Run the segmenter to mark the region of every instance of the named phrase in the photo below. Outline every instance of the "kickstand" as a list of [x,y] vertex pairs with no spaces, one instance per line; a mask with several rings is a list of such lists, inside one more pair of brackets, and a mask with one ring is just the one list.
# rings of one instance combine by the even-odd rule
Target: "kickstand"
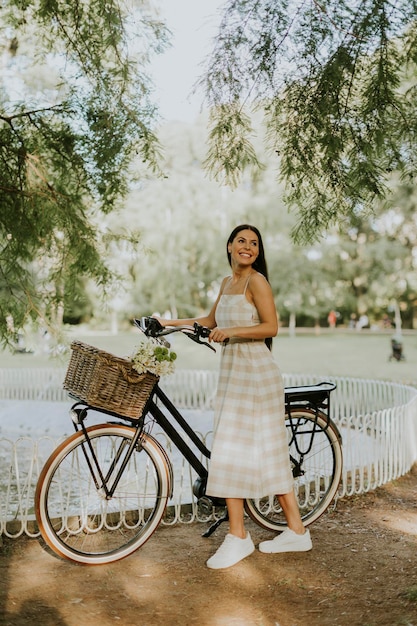
[[224,522],[229,520],[228,512],[227,509],[226,510],[222,517],[221,517],[208,528],[208,529],[202,536],[207,538],[208,537]]

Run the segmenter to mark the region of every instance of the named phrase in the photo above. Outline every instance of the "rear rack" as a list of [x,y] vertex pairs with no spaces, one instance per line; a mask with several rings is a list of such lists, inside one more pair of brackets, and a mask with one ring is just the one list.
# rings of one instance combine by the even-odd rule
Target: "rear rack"
[[287,411],[290,410],[292,405],[302,406],[312,408],[316,410],[321,409],[329,413],[330,407],[330,393],[336,388],[336,384],[329,382],[322,382],[315,385],[309,385],[289,387],[285,387],[285,401]]

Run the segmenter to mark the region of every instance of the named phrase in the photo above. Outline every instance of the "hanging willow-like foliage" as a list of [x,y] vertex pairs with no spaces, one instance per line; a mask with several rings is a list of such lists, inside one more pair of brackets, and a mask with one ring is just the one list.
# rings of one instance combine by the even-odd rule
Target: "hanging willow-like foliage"
[[[342,224],[345,217],[372,210],[372,203],[386,194],[386,179],[394,169],[409,179],[415,177],[417,140],[417,92],[416,88],[417,38],[417,3],[413,0],[309,0],[230,0],[224,4],[223,17],[213,52],[201,81],[211,113],[210,146],[206,165],[214,177],[234,185],[245,167],[257,167],[260,160],[251,145],[249,115],[254,108],[263,112],[266,129],[266,147],[276,153],[277,169],[287,188],[287,201],[299,211],[299,221],[294,233],[297,240],[306,241],[316,238],[332,223]],[[227,143],[223,132],[227,126]]]

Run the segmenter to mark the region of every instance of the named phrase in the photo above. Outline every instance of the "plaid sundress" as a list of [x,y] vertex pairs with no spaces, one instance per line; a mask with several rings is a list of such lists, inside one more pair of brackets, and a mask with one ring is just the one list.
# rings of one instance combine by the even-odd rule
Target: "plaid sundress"
[[[284,420],[284,387],[280,371],[264,341],[231,339],[222,349],[220,369],[215,407],[213,440],[207,488],[207,495],[229,498],[253,498],[276,494],[285,494],[293,491],[293,479],[290,466],[288,442]],[[244,293],[237,295],[221,295],[216,312],[216,323],[219,328],[254,325],[259,323],[258,313],[254,305],[249,302]]]

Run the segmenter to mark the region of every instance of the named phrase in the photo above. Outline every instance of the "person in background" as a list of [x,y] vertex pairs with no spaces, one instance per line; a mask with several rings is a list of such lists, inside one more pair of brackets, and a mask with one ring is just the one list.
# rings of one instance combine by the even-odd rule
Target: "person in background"
[[328,315],[328,323],[330,328],[334,329],[336,326],[337,316],[335,311],[333,310],[331,310]]

